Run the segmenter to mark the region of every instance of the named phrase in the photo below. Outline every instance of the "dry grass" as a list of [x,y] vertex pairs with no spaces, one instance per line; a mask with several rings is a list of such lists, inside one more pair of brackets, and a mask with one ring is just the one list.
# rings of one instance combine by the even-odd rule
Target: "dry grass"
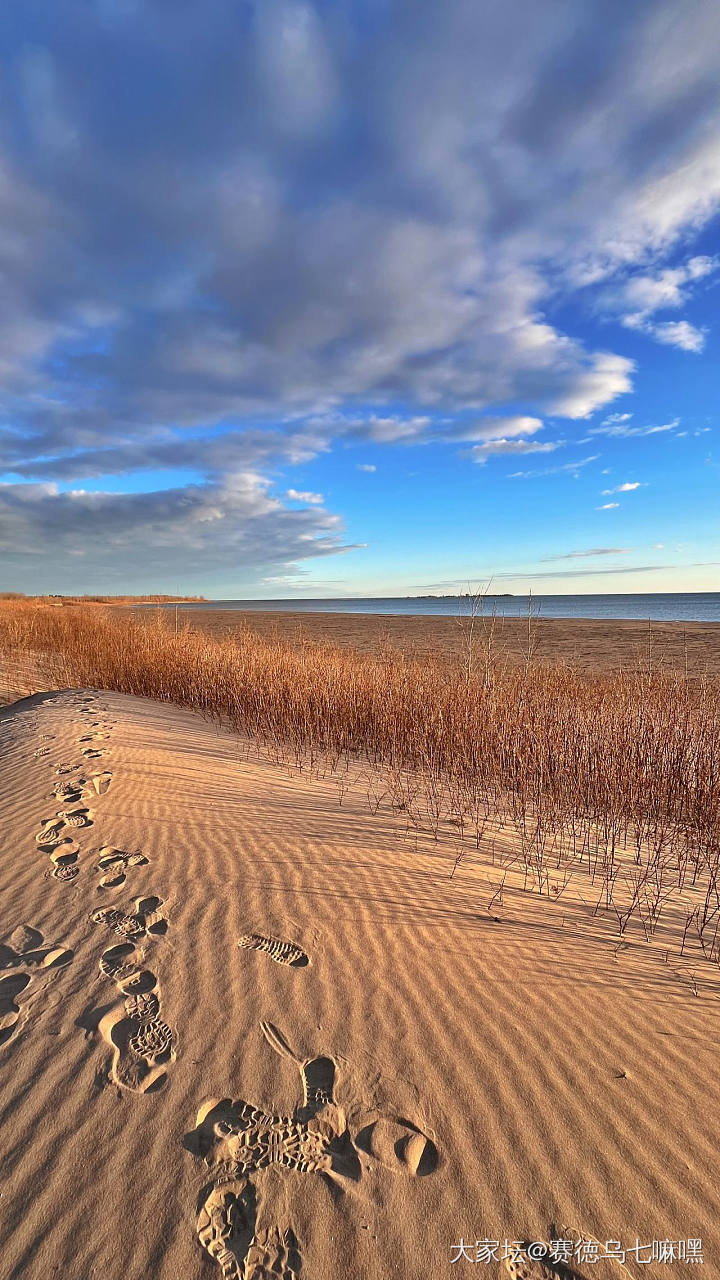
[[632,920],[649,937],[655,933],[669,895],[690,886],[694,891],[685,929],[712,959],[720,958],[720,681],[653,669],[652,656],[635,671],[588,675],[563,665],[537,663],[529,629],[527,662],[509,665],[494,654],[491,626],[468,633],[469,657],[458,665],[393,657],[392,661],[315,644],[295,645],[247,634],[212,638],[186,628],[175,633],[173,622],[160,615],[137,619],[102,611],[59,610],[7,602],[0,609],[0,653],[11,659],[36,653],[49,663],[58,685],[101,687],[176,703],[214,718],[301,767],[335,771],[342,799],[343,778],[358,760],[380,768],[368,796],[407,814],[408,826],[456,831],[459,861],[468,845],[479,845],[489,829],[510,828],[516,835],[525,886],[559,896],[579,867],[596,890],[595,910],[612,913],[622,934]]

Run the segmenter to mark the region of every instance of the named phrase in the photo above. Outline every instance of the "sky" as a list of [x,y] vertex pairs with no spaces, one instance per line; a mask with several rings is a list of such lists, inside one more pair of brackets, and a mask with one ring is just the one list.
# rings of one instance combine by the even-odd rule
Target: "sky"
[[715,0],[483,0],[63,0],[3,0],[0,26],[0,589],[33,592],[168,592],[254,598],[448,593],[482,585],[517,593],[720,590],[717,289],[720,284],[720,47]]

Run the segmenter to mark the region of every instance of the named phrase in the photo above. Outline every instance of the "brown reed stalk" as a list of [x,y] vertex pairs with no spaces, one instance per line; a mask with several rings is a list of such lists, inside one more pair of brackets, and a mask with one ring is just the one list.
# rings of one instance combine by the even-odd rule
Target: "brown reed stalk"
[[209,636],[156,615],[137,617],[99,606],[62,609],[26,600],[0,603],[0,656],[5,662],[36,657],[59,686],[92,686],[158,699],[193,709],[256,742],[275,759],[317,773],[344,774],[359,762],[385,773],[367,786],[372,803],[405,813],[408,826],[479,843],[502,826],[517,834],[528,887],[545,894],[565,869],[584,866],[591,880],[600,879],[602,910],[615,911],[622,932],[634,918],[649,936],[656,931],[670,884],[699,889],[700,909],[693,918],[703,944],[717,957],[715,929],[720,907],[720,681],[666,670],[655,661],[651,642],[639,669],[594,674],[537,660],[530,614],[527,650],[521,663],[515,665],[493,650],[494,619],[478,666],[473,659],[474,632],[460,662],[410,659],[398,652],[376,656],[304,641],[296,644],[250,632]]

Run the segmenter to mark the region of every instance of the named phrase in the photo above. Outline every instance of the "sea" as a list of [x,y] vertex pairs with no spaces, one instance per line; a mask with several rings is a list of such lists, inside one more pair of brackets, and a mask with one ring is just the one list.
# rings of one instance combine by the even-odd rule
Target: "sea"
[[[533,616],[541,618],[720,622],[720,592],[686,593],[598,594],[562,595],[486,595],[479,608],[487,616],[495,612],[498,617],[525,617],[530,609]],[[349,614],[462,616],[471,613],[471,600],[465,596],[415,596],[399,597],[296,599],[244,599],[185,602],[179,605],[181,610],[224,609],[237,611],[324,612]]]

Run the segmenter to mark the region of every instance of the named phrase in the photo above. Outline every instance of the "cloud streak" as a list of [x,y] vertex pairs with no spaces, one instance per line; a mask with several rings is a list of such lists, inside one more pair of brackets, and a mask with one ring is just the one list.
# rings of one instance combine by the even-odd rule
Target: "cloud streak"
[[[627,421],[607,421],[597,427],[588,429],[589,436],[597,436],[602,435],[613,438],[634,438],[674,432],[680,424],[680,418],[675,418],[665,424],[631,427]],[[619,415],[623,418],[629,418],[631,415]]]
[[577,475],[585,467],[598,460],[600,455],[595,454],[581,459],[551,467],[521,472],[511,473],[510,478],[518,478],[523,479],[544,477],[552,475],[565,474]]
[[610,555],[622,555],[630,553],[631,548],[592,548],[587,550],[575,551],[554,556],[543,558],[548,562],[563,560],[569,560],[589,558]]

